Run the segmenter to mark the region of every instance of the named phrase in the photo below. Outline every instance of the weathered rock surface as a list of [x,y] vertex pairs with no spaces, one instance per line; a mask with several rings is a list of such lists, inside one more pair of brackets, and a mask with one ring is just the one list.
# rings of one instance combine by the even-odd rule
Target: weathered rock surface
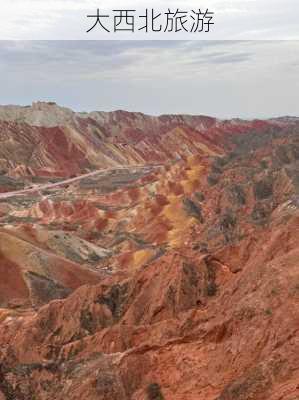
[[[94,126],[101,126],[103,143],[109,143],[111,160],[117,163],[130,163],[131,151],[119,146],[122,161],[113,157],[121,141],[138,151],[141,141],[147,150],[137,162],[163,163],[159,168],[134,171],[134,167],[85,178],[64,186],[2,200],[0,212],[0,400],[51,400],[56,399],[121,400],[296,400],[299,396],[299,130],[297,120],[280,119],[269,121],[218,121],[206,117],[172,116],[150,117],[122,112],[79,115],[52,104],[39,103],[30,108],[11,107],[0,110],[7,136],[14,125],[16,138],[21,123],[31,132],[54,128],[59,138],[68,129],[78,129],[79,119],[84,121],[86,130],[76,131],[80,138]],[[24,164],[36,172],[40,165],[27,160]],[[71,160],[82,173],[81,157]],[[160,149],[164,140],[171,153]],[[46,155],[43,167],[52,169]],[[174,148],[181,158],[173,161]],[[88,152],[82,147],[82,161]],[[92,139],[90,135],[85,135],[85,143]],[[71,156],[75,147],[69,147]]]

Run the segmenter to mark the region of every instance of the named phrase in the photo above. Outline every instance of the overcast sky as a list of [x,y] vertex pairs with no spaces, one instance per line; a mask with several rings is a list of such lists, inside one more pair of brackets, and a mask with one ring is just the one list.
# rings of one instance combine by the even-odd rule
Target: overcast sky
[[224,118],[233,117],[252,118],[256,117],[263,118],[282,115],[299,115],[299,41],[234,41],[73,41],[18,41],[14,42],[0,41],[0,104],[17,104],[26,105],[38,100],[53,101],[78,111],[125,109],[131,111],[139,111],[151,114],[176,113],[203,114]]

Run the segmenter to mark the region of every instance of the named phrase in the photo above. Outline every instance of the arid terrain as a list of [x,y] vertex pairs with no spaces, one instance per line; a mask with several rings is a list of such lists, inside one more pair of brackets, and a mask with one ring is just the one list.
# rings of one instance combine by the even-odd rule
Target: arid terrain
[[220,120],[206,116],[174,115],[150,116],[122,111],[77,113],[52,103],[39,102],[27,107],[0,106],[0,400],[299,400],[299,118],[287,117],[265,120]]

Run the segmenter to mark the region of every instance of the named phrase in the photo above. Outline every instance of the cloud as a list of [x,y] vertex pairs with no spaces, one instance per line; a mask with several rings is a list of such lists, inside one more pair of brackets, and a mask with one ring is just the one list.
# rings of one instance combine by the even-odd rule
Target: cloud
[[215,115],[221,117],[237,116],[242,117],[258,117],[285,114],[299,114],[298,76],[299,42],[292,41],[102,41],[1,41],[0,46],[0,71],[1,81],[0,104],[28,104],[37,100],[52,100],[77,110],[112,109],[125,109],[155,114],[168,113],[186,113]]

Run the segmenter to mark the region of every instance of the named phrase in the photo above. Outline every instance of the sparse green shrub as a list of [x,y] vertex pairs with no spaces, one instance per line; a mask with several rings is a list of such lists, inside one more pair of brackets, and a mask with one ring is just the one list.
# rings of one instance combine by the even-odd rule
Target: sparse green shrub
[[214,165],[219,168],[221,168],[225,166],[228,162],[228,159],[225,157],[216,157],[215,162],[214,160]]
[[245,205],[246,203],[246,195],[244,190],[242,186],[235,184],[237,185],[233,185],[230,189],[231,192],[234,200],[240,205]]
[[91,252],[93,253],[90,253],[88,258],[91,263],[95,263],[100,261],[101,259],[101,257],[95,252]]
[[268,164],[266,160],[261,160],[260,165],[262,169],[267,169],[268,168]]
[[268,316],[272,316],[272,310],[269,308],[265,310],[265,314]]
[[82,328],[90,333],[93,333],[95,329],[96,325],[92,314],[89,310],[82,310],[80,316],[80,324]]
[[273,183],[271,179],[270,178],[266,178],[266,179],[260,181],[256,183],[255,182],[254,189],[255,198],[259,200],[267,199],[273,195]]
[[227,210],[224,215],[223,214],[220,218],[220,229],[222,232],[226,243],[232,242],[234,235],[234,231],[237,224],[237,219],[232,210]]
[[215,185],[219,182],[220,178],[218,175],[214,174],[210,174],[207,178],[207,180],[210,186],[214,186]]
[[280,145],[276,150],[275,155],[278,160],[280,164],[288,164],[290,163],[290,159],[288,154],[288,150],[286,145]]
[[195,218],[201,223],[205,222],[204,221],[204,217],[203,219],[201,207],[194,202],[190,199],[188,198],[184,198],[183,201],[184,210],[185,210],[187,214]]
[[275,153],[275,157],[278,162],[280,165],[289,164],[299,159],[299,145],[295,143],[288,143],[290,144],[285,144],[281,145],[276,149]]
[[270,211],[268,207],[259,203],[257,203],[254,208],[251,214],[251,217],[254,223],[261,224],[265,224],[268,220],[270,215]]
[[197,192],[194,194],[196,198],[199,202],[203,202],[205,199],[205,198],[204,194],[200,192]]
[[218,166],[214,164],[213,164],[211,168],[212,173],[215,174],[220,174],[222,173],[222,169]]
[[147,391],[146,389],[147,395],[147,399],[150,400],[164,400],[164,397],[161,391],[160,385],[157,383],[152,383],[147,386]]
[[207,253],[208,251],[208,244],[205,242],[201,242],[199,243],[195,243],[192,248],[193,250],[197,250],[203,253]]
[[235,216],[232,211],[233,210],[228,210],[220,219],[220,226],[222,231],[232,230],[236,225],[237,221],[236,217]]
[[210,296],[214,296],[216,294],[217,290],[217,288],[215,282],[213,281],[214,282],[209,282],[207,286],[207,295]]

